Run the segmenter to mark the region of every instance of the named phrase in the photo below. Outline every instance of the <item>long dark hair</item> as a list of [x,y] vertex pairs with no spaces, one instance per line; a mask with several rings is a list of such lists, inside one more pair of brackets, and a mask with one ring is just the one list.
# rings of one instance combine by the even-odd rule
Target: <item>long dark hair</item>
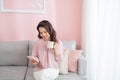
[[39,29],[41,27],[45,28],[46,30],[50,35],[50,41],[58,42],[56,35],[56,31],[54,29],[52,25],[49,21],[45,20],[42,21],[38,23],[40,24],[37,25],[38,37],[40,40],[42,38],[40,34]]

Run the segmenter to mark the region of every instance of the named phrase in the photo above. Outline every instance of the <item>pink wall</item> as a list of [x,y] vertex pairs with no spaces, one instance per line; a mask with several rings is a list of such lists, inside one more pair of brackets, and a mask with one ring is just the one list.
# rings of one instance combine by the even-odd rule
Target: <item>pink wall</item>
[[37,34],[36,27],[39,22],[40,21],[44,19],[51,21],[58,34],[59,39],[64,40],[76,40],[77,42],[78,48],[82,47],[81,46],[81,18],[82,4],[81,0],[46,0],[46,12],[45,14],[41,14],[23,13],[4,13],[0,12],[0,41],[10,41],[25,40],[29,40],[27,39],[33,40],[37,39]]
[[81,8],[82,10],[82,0],[63,0],[65,1],[61,0],[56,0],[56,10],[57,22],[57,26],[58,32],[60,36],[60,39],[67,40],[76,40],[77,42],[78,49],[79,48],[81,48],[81,32],[82,14],[81,10],[82,12]]

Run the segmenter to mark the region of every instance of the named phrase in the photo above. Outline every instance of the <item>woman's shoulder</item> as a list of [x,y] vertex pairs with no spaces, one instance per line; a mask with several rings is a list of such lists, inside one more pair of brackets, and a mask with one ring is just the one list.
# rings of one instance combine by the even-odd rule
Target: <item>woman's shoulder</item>
[[37,39],[36,41],[35,39],[35,44],[39,44],[40,42],[40,44],[44,42],[43,39]]

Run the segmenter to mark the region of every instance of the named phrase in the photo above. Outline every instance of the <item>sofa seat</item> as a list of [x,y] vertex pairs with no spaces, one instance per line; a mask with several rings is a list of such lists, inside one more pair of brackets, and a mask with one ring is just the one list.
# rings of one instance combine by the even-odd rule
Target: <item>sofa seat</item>
[[33,76],[33,69],[35,68],[29,67],[28,66],[28,70],[26,74],[26,79],[24,80],[35,80]]
[[74,73],[68,72],[70,73],[66,74],[60,74],[56,80],[80,80],[79,74],[78,76],[76,73]]
[[26,66],[0,66],[0,80],[24,80],[27,68]]

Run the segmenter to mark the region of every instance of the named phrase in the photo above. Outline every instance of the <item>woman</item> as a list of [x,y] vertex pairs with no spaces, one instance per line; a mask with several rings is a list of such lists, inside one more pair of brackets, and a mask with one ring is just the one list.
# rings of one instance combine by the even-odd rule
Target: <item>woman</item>
[[[61,59],[63,52],[63,47],[62,42],[57,40],[56,33],[56,32],[49,21],[45,20],[44,20],[40,22],[37,27],[38,35],[39,40],[36,41],[33,47],[31,59],[29,56],[30,62],[34,65],[35,65],[34,73],[33,73],[35,80],[52,80],[56,79],[59,74],[59,63]],[[53,48],[47,48],[47,44],[49,41],[53,41],[54,43]]]

